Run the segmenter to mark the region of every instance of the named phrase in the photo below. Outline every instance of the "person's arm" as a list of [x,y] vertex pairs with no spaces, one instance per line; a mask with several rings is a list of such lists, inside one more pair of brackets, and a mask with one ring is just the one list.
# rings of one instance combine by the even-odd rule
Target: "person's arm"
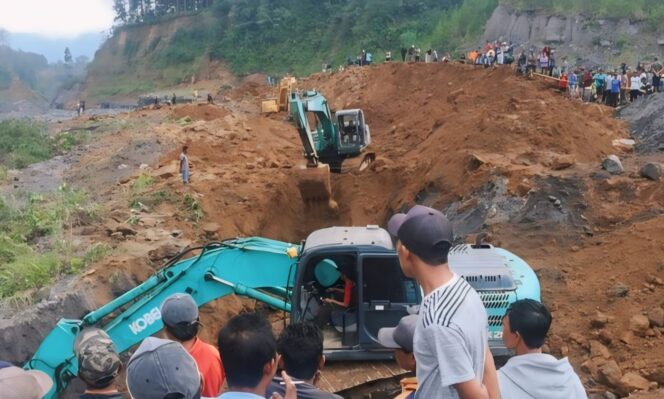
[[488,394],[490,399],[500,399],[500,393],[498,381],[497,372],[495,365],[493,356],[490,350],[487,345],[485,358],[483,378],[482,384],[486,387]]
[[459,395],[460,399],[491,399],[486,387],[481,383],[475,379],[474,379],[461,383],[455,384],[454,387]]

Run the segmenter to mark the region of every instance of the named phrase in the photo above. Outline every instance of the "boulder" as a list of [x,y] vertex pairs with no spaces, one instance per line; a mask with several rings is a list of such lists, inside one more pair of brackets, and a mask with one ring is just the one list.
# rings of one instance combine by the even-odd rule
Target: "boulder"
[[174,256],[178,255],[182,248],[182,247],[174,243],[167,243],[162,245],[155,249],[148,251],[148,258],[153,262],[159,262],[164,260],[173,258]]
[[629,287],[622,283],[619,282],[615,284],[610,288],[609,287],[608,294],[609,296],[614,298],[621,297],[626,297],[629,291]]
[[661,307],[657,307],[648,312],[648,317],[650,324],[654,327],[664,327],[664,309]]
[[115,232],[119,232],[120,233],[124,236],[133,236],[137,234],[136,230],[126,223],[121,223],[123,224],[119,224],[115,229]]
[[649,389],[650,385],[649,381],[638,374],[633,372],[628,372],[622,376],[617,387],[620,392],[625,395],[637,390],[646,391]]
[[210,222],[203,224],[201,227],[203,231],[206,235],[213,235],[217,233],[220,228],[220,227],[217,223],[211,222]]
[[561,156],[557,156],[552,160],[551,169],[556,170],[563,170],[569,168],[575,164],[575,160],[572,156],[568,155],[559,155]]
[[606,345],[609,345],[615,341],[616,341],[614,334],[609,331],[605,329],[601,329],[599,333],[599,337],[600,341]]
[[615,360],[610,360],[600,365],[598,370],[599,382],[600,382],[614,388],[619,386],[622,376],[622,372]]
[[649,318],[641,314],[637,314],[632,317],[629,322],[630,330],[639,335],[643,335],[649,329],[650,323]]
[[633,150],[636,143],[635,140],[631,139],[615,139],[617,140],[613,140],[612,145],[615,147],[622,149],[626,151],[631,151]]
[[602,162],[602,167],[610,173],[615,175],[624,173],[625,171],[623,166],[619,158],[615,155],[610,155]]
[[595,316],[591,319],[591,326],[594,328],[601,328],[605,326],[608,322],[609,321],[608,316],[598,311]]
[[660,164],[649,162],[644,165],[640,170],[640,175],[645,178],[652,180],[657,181],[661,178],[662,172],[662,168]]
[[601,358],[607,359],[611,358],[611,353],[608,348],[598,341],[594,340],[592,340],[588,343],[590,343],[590,354],[592,358],[603,357]]

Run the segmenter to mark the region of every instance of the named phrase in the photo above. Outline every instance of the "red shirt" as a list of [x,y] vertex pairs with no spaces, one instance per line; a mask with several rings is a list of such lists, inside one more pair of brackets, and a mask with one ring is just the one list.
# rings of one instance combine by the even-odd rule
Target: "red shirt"
[[354,285],[354,283],[350,280],[345,280],[344,285],[344,295],[343,299],[344,307],[347,307],[346,308],[350,306],[352,301],[352,293]]
[[196,338],[189,352],[196,362],[200,373],[203,377],[203,389],[201,395],[205,397],[217,397],[221,393],[221,389],[225,379],[224,371],[219,352],[215,347],[205,342],[198,338]]

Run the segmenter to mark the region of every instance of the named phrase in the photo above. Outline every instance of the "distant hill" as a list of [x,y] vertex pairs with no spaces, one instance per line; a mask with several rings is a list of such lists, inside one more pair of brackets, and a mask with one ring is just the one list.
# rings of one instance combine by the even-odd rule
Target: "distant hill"
[[95,53],[106,38],[100,33],[90,33],[81,35],[71,39],[57,38],[47,38],[43,36],[35,34],[17,33],[10,33],[9,38],[9,45],[15,49],[44,55],[49,63],[54,63],[59,61],[63,61],[65,47],[69,48],[74,59],[80,56],[86,56],[89,60],[93,59]]

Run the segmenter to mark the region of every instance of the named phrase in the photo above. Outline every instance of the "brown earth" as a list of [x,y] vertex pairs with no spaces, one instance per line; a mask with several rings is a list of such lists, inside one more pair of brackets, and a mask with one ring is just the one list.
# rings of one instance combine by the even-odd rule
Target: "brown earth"
[[[300,87],[321,89],[334,109],[362,108],[370,125],[377,159],[368,171],[332,176],[334,197],[340,206],[337,211],[307,211],[295,187],[295,168],[304,163],[297,133],[283,115],[259,115],[260,99],[272,93],[256,76],[231,91],[219,105],[188,105],[133,112],[116,117],[127,122],[118,132],[100,137],[99,144],[72,169],[71,176],[80,176],[92,165],[100,175],[108,215],[95,237],[116,246],[116,253],[89,270],[82,282],[95,287],[99,306],[123,289],[143,280],[168,257],[187,244],[217,238],[257,235],[296,243],[314,229],[334,225],[383,224],[392,213],[418,202],[441,208],[452,218],[460,241],[482,231],[489,233],[490,241],[524,257],[541,277],[543,301],[554,311],[554,325],[547,347],[555,356],[569,356],[590,392],[609,390],[624,395],[631,389],[625,381],[608,381],[599,368],[615,359],[622,375],[633,372],[648,379],[651,390],[663,383],[661,371],[664,367],[663,327],[654,322],[630,334],[632,316],[644,313],[657,316],[663,305],[664,233],[662,226],[664,186],[639,177],[638,169],[645,159],[612,145],[613,140],[629,136],[627,124],[614,118],[610,108],[565,100],[542,83],[516,78],[510,69],[480,69],[459,65],[413,65],[393,64],[314,76],[301,82]],[[124,154],[129,142],[139,136],[159,155],[141,171],[136,160],[130,169],[134,177],[144,172],[155,180],[145,192],[135,193],[133,177],[115,175],[113,184],[105,177],[121,160],[104,154]],[[203,309],[206,338],[211,339],[231,314],[256,306],[252,301],[225,298]],[[183,186],[176,172],[180,145],[189,144],[193,183]],[[613,177],[599,167],[608,154],[619,154],[628,172]],[[106,236],[131,217],[135,234]],[[185,196],[194,200],[202,215],[183,203]],[[128,210],[131,200],[143,200],[140,210]],[[167,199],[153,204],[150,195],[161,192]],[[664,157],[655,155],[647,159],[662,162]],[[85,184],[94,191],[94,178]],[[281,315],[272,315],[276,327]]]

